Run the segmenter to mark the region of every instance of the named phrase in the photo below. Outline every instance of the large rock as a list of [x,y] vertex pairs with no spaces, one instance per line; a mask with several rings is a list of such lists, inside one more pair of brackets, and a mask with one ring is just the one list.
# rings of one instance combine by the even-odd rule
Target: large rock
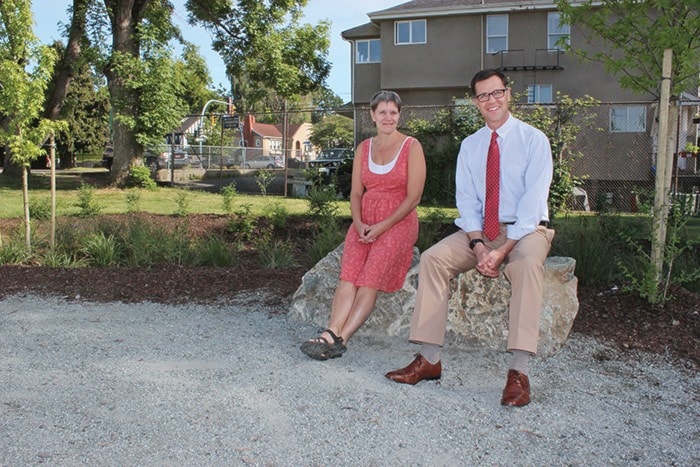
[[[474,345],[499,349],[505,349],[507,334],[507,320],[510,285],[503,275],[497,279],[489,279],[472,270],[459,275],[451,281],[447,332],[447,339],[458,345]],[[566,257],[548,257],[545,264],[543,303],[540,325],[539,354],[545,356],[554,354],[566,340],[578,310],[578,302],[576,294],[577,280],[574,275],[575,259]],[[301,285],[294,295],[289,316],[293,319],[312,322],[322,327],[327,325],[334,292],[338,282],[340,263],[343,246],[330,253],[303,276]],[[392,294],[379,293],[375,309],[358,333],[379,335],[408,336],[418,279],[418,265],[420,257],[418,251],[414,248],[413,260],[402,289]]]

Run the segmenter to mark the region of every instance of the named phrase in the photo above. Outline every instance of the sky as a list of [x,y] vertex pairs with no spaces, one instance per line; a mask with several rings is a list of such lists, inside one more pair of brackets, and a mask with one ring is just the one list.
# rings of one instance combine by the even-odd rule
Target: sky
[[[367,14],[404,3],[407,0],[309,0],[304,10],[305,14],[303,22],[314,24],[324,19],[331,22],[330,44],[328,58],[333,66],[326,84],[345,102],[351,101],[351,79],[350,44],[341,38],[340,32],[370,22]],[[185,0],[172,0],[175,7],[175,22],[182,29],[185,39],[199,46],[201,55],[206,59],[214,87],[228,89],[224,65],[217,53],[211,50],[211,38],[208,32],[200,28],[194,28],[187,24],[187,13],[184,7]],[[67,8],[73,0],[32,0],[32,9],[36,26],[35,33],[43,43],[50,43],[55,40],[63,40],[59,28],[59,23],[68,24]]]

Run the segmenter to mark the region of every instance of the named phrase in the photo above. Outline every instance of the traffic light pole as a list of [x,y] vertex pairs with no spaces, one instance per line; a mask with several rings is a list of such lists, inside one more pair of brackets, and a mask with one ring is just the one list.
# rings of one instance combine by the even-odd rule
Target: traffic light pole
[[202,144],[205,138],[203,133],[204,127],[204,123],[203,119],[206,112],[207,107],[212,103],[217,103],[226,104],[230,112],[231,108],[235,111],[235,108],[230,100],[228,102],[214,99],[213,99],[206,102],[201,112],[200,117],[200,125],[199,146],[199,155],[201,158],[203,149]]

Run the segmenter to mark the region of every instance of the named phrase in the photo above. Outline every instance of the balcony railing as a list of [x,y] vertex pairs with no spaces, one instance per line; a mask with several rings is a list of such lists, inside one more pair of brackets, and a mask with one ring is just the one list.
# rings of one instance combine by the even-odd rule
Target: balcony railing
[[[560,63],[560,57],[564,52],[559,49],[534,49],[534,56],[530,62],[526,62],[526,49],[509,49],[490,54],[500,58],[500,64],[497,69],[504,71],[523,71],[546,70],[564,70]],[[554,54],[554,59],[551,58]]]

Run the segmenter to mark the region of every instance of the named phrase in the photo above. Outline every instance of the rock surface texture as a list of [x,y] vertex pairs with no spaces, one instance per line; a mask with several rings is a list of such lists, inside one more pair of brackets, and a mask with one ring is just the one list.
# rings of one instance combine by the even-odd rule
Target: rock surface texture
[[[462,346],[473,346],[504,349],[507,336],[507,321],[510,286],[503,274],[497,279],[484,278],[474,269],[458,276],[451,281],[446,343]],[[578,310],[577,279],[574,274],[575,259],[566,257],[548,257],[545,263],[543,306],[540,323],[540,333],[538,354],[542,356],[552,356],[560,348],[567,338]],[[303,276],[302,283],[294,295],[289,315],[292,319],[312,322],[321,326],[327,325],[334,292],[337,285],[343,245],[337,247]],[[402,289],[392,294],[379,293],[375,309],[358,333],[368,335],[408,336],[418,280],[419,251],[415,248],[413,260]]]

